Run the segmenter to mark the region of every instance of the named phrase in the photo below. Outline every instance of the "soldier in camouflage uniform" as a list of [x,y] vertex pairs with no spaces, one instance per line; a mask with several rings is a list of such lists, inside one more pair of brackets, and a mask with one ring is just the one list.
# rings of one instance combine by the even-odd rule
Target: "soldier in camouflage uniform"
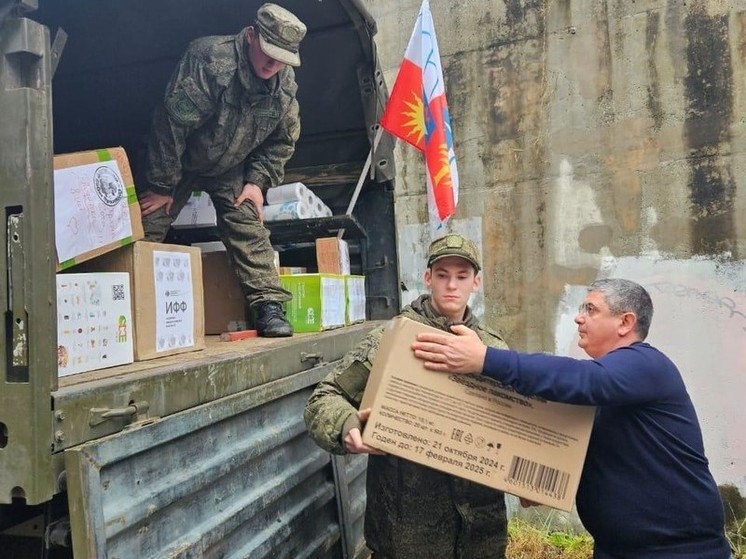
[[[507,523],[503,493],[469,481],[393,456],[384,454],[362,443],[361,431],[371,411],[358,409],[384,328],[380,327],[369,334],[355,349],[348,353],[328,376],[316,387],[307,404],[304,417],[309,433],[321,447],[335,454],[368,453],[367,502],[364,527],[366,542],[375,559],[469,559],[504,558],[507,541]],[[428,255],[428,268],[423,277],[432,294],[422,296],[402,310],[401,316],[447,331],[454,324],[464,324],[475,331],[485,344],[499,348],[507,348],[500,336],[480,324],[467,305],[470,293],[478,288],[481,281],[478,251],[472,241],[452,234],[432,242]]]
[[291,294],[280,286],[268,232],[262,221],[262,207],[267,189],[278,185],[283,178],[285,165],[293,153],[300,133],[299,107],[296,98],[297,87],[292,66],[300,66],[298,47],[306,32],[306,26],[290,12],[274,4],[265,4],[258,9],[255,23],[235,36],[206,37],[193,41],[179,63],[167,87],[163,103],[155,111],[148,146],[146,177],[147,189],[140,198],[146,240],[159,242],[164,239],[172,222],[186,203],[192,191],[201,190],[209,193],[216,211],[219,234],[227,249],[248,304],[256,314],[258,334],[269,337],[291,336],[293,332],[282,311],[282,302],[291,300]]

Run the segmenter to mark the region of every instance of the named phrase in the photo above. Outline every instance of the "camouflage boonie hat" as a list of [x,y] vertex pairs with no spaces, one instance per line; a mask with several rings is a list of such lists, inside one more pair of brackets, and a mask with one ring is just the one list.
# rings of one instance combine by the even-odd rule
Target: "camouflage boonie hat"
[[286,9],[271,3],[265,3],[257,10],[256,27],[259,32],[259,44],[262,51],[268,56],[278,61],[295,67],[300,66],[299,45],[306,34],[307,28],[296,16]]
[[429,248],[427,266],[429,269],[436,261],[449,256],[457,256],[468,260],[475,268],[478,273],[481,269],[480,258],[476,245],[470,240],[458,234],[449,234],[432,242]]

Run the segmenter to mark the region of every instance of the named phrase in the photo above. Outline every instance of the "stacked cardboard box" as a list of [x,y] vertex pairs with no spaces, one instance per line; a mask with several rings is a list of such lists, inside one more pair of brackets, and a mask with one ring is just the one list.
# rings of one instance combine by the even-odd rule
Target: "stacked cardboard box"
[[318,273],[312,274],[305,273],[306,269],[297,267],[280,267],[280,278],[282,286],[293,294],[293,300],[285,305],[287,317],[297,332],[312,332],[334,328],[366,320],[365,276],[350,276],[350,260],[348,243],[336,237],[316,239],[315,244]]
[[133,297],[135,342],[134,347],[134,360],[139,361],[201,349],[205,348],[204,333],[204,311],[201,252],[199,248],[139,241],[85,263],[80,268],[89,271],[126,272],[130,275]]
[[298,274],[280,276],[281,285],[292,293],[293,299],[285,304],[286,316],[296,332],[314,332],[345,326],[345,282],[342,276],[327,274]]
[[288,275],[307,274],[307,268],[305,267],[281,266],[277,269],[280,275]]
[[140,209],[127,156],[123,148],[116,147],[106,149],[86,151],[54,156],[55,237],[58,271],[65,269],[143,238]]
[[349,247],[347,241],[333,237],[316,239],[315,243],[316,249],[316,259],[319,273],[324,274],[350,275],[350,264]]
[[205,335],[218,335],[225,332],[244,330],[249,327],[242,288],[235,273],[225,247],[222,242],[213,242],[209,243],[196,243],[192,246],[200,248],[201,252],[203,280],[203,288],[205,296]]

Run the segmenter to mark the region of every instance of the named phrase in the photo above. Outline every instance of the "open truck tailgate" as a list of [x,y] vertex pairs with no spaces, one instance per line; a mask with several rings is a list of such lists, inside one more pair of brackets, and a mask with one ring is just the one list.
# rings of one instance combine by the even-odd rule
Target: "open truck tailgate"
[[[75,557],[133,559],[176,557],[280,557],[355,556],[362,551],[361,519],[363,510],[365,458],[330,457],[307,436],[301,412],[315,384],[330,371],[335,361],[377,324],[367,323],[347,328],[285,340],[209,341],[207,350],[192,354],[188,364],[177,356],[161,359],[157,365],[130,371],[134,364],[68,378],[55,396],[59,432],[64,433],[64,468]],[[356,502],[337,498],[340,494],[359,496]],[[113,434],[101,436],[101,431],[116,430]],[[134,413],[124,413],[131,402]]]

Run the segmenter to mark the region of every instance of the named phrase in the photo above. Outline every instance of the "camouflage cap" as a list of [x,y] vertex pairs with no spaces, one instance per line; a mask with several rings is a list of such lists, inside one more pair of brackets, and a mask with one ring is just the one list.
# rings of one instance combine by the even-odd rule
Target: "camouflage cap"
[[434,262],[443,258],[451,256],[457,256],[465,259],[471,263],[475,268],[477,272],[481,270],[479,251],[474,243],[470,240],[458,234],[449,234],[432,242],[428,251],[428,256],[427,267],[430,268]]
[[307,28],[296,16],[286,9],[271,3],[265,3],[257,10],[256,27],[259,32],[259,44],[262,51],[268,56],[278,61],[295,67],[300,66],[299,45],[306,34]]

